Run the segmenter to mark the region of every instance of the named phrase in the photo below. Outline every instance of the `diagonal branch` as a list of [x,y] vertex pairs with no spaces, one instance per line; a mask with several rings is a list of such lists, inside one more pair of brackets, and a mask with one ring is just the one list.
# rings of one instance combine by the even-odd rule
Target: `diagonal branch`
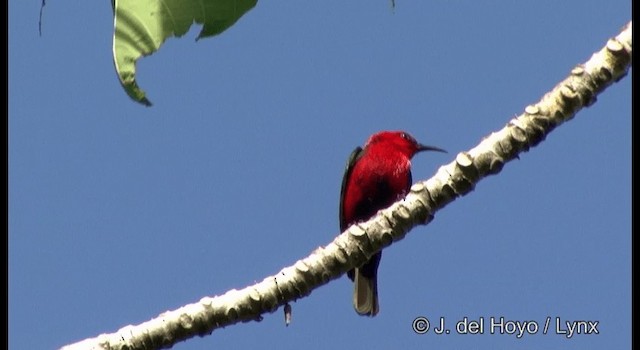
[[555,127],[573,118],[578,111],[595,103],[597,95],[609,86],[624,77],[631,65],[632,47],[632,25],[630,21],[616,37],[609,40],[603,49],[593,55],[587,62],[572,69],[570,75],[534,104],[526,107],[524,113],[513,119],[502,129],[489,135],[475,148],[458,154],[453,162],[441,167],[431,179],[416,183],[404,199],[381,211],[369,221],[352,226],[326,246],[317,249],[307,257],[256,284],[240,290],[233,289],[220,296],[202,298],[199,302],[166,312],[151,320],[138,325],[130,325],[110,334],[105,334],[63,347],[62,350],[91,349],[153,349],[168,348],[179,342],[198,335],[204,336],[219,328],[238,323],[261,319],[261,314],[274,312],[281,306],[310,294],[312,290],[340,277],[348,270],[365,262],[370,256],[402,238],[413,227],[430,222],[435,211],[444,207],[458,197],[469,193],[482,178],[499,173],[505,163],[540,143]]

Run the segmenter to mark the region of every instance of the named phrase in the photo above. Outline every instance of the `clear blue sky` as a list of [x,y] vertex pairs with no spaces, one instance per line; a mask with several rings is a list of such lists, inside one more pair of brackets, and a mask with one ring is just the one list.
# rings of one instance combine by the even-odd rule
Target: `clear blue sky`
[[[406,129],[422,142],[448,149],[450,154],[419,154],[413,164],[414,180],[429,178],[436,169],[505,124],[603,46],[631,17],[631,1],[532,1],[526,2],[398,1],[393,12],[388,1],[262,1],[223,35],[194,43],[198,27],[180,39],[171,39],[155,54],[138,62],[138,80],[155,106],[148,109],[131,101],[120,87],[112,64],[112,13],[109,1],[46,2],[42,37],[38,36],[39,1],[9,1],[9,349],[50,349],[150,319],[167,310],[258,281],[329,243],[338,232],[338,196],[344,165],[349,153],[372,133],[384,129]],[[385,250],[380,269],[380,314],[372,319],[357,316],[351,305],[352,287],[346,276],[320,288],[293,305],[293,325],[284,328],[282,310],[266,315],[262,322],[236,325],[174,346],[178,350],[242,348],[315,349],[466,348],[489,349],[630,349],[631,325],[631,74],[604,92],[595,104],[555,130],[544,142],[478,185],[475,191],[439,211],[430,225],[416,228],[403,240]],[[443,316],[451,329],[462,317],[544,322],[547,316],[565,321],[598,321],[599,335],[526,335],[521,339],[505,334],[458,335],[414,334],[410,324],[419,315],[436,321]]]

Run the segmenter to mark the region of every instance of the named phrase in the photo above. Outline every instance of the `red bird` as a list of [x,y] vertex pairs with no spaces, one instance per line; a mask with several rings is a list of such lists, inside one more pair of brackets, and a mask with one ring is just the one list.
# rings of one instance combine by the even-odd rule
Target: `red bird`
[[[386,208],[407,194],[412,184],[411,165],[411,158],[417,153],[423,151],[432,151],[447,152],[439,148],[420,144],[408,133],[400,131],[382,131],[371,136],[363,148],[357,147],[351,154],[348,160],[343,179],[341,191],[339,215],[341,232],[353,224],[368,220],[380,210]],[[379,312],[377,289],[377,271],[381,256],[381,252],[377,252],[370,260],[360,267],[349,271],[348,276],[354,283],[354,292],[353,301],[356,312],[361,315],[374,316]]]

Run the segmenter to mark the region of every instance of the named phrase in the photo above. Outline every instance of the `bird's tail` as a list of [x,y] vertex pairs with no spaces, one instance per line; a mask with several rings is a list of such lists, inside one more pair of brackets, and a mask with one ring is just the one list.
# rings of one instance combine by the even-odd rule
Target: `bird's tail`
[[356,268],[354,275],[354,292],[353,301],[356,312],[361,315],[374,317],[377,314],[379,310],[377,286],[377,273],[373,273],[372,276],[365,276],[359,268]]

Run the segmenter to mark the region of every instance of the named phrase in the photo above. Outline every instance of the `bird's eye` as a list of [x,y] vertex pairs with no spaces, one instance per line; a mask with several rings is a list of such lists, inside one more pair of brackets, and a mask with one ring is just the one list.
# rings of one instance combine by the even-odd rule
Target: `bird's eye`
[[411,142],[409,143],[414,143],[416,142],[414,138],[412,136],[405,132],[402,132],[400,136],[407,141]]

